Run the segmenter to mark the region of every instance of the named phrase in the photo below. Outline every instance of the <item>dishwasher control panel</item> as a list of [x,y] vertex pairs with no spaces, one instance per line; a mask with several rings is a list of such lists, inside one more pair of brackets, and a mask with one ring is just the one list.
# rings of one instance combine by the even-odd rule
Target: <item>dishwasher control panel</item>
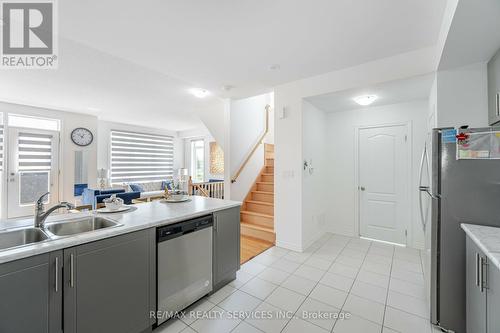
[[157,243],[161,242],[184,235],[185,234],[203,229],[209,227],[213,225],[213,215],[208,215],[204,216],[190,220],[185,221],[170,225],[157,228]]

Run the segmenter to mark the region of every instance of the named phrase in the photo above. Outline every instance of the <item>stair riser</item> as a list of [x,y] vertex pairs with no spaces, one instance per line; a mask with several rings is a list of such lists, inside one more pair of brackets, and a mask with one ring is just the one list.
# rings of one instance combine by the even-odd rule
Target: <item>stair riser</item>
[[274,192],[274,185],[272,184],[259,184],[258,182],[257,186],[257,190],[260,191],[270,192]]
[[275,241],[275,235],[273,232],[269,232],[265,231],[252,229],[247,227],[242,224],[241,227],[241,233],[242,235],[252,237],[274,243]]
[[246,210],[259,213],[270,215],[274,216],[274,206],[265,205],[252,203],[247,202],[246,204],[245,202],[246,207],[245,211]]
[[264,216],[258,216],[242,213],[241,214],[241,221],[244,222],[261,226],[269,228],[274,228],[274,223],[272,218],[262,217]]
[[273,194],[257,193],[252,193],[252,200],[257,201],[262,201],[270,203],[274,203],[274,196]]
[[261,177],[261,181],[264,182],[274,182],[274,176],[272,175],[262,175]]
[[266,166],[265,170],[265,174],[266,173],[274,174],[274,167]]
[[274,167],[274,159],[270,158],[266,158],[266,163],[265,161],[266,166],[269,166]]

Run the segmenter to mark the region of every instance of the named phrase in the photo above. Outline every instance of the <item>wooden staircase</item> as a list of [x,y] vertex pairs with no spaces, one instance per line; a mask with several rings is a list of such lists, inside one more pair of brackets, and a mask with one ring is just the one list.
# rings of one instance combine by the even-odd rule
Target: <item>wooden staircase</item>
[[274,244],[275,240],[274,221],[274,145],[269,144],[265,144],[264,148],[265,152],[264,155],[265,161],[264,166],[261,171],[246,197],[243,203],[241,213],[241,235],[254,238],[269,242]]

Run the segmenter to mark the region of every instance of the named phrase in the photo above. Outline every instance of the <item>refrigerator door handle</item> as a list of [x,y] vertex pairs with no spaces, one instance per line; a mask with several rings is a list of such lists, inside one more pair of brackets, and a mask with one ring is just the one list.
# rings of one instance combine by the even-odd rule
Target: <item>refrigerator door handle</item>
[[422,153],[419,172],[419,206],[421,222],[424,231],[425,231],[427,222],[428,211],[429,207],[427,209],[424,213],[422,194],[422,192],[425,192],[431,196],[431,198],[433,197],[430,191],[430,186],[422,186],[422,180],[423,176],[424,166],[426,166],[427,172],[429,174],[429,167],[428,162],[429,160],[427,152],[427,143],[424,143],[424,147]]

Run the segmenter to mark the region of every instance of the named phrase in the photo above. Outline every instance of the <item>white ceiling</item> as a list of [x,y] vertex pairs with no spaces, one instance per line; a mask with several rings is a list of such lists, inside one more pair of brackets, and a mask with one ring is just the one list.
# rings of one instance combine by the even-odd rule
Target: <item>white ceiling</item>
[[[216,97],[198,100],[187,93],[189,87],[202,87],[210,90],[217,96],[237,98],[267,92],[279,84],[430,46],[436,43],[446,0],[266,0],[215,0],[211,1],[179,0],[105,0],[59,0],[60,65],[57,71],[3,71],[0,76],[0,99],[16,102],[96,114],[101,118],[184,131],[200,124],[193,110],[222,106],[222,102]],[[280,64],[280,70],[269,70],[270,64]],[[229,91],[221,90],[224,85],[235,86]],[[86,108],[99,108],[97,112]]]
[[500,1],[496,0],[460,0],[454,13],[453,20],[449,30],[439,66],[439,70],[445,70],[476,63],[488,61],[500,47]]
[[[417,100],[428,99],[430,94],[431,89],[433,82],[433,74],[421,76],[401,80],[397,80],[362,88],[352,89],[311,97],[305,99],[316,107],[327,112],[338,112],[385,105],[401,103]],[[354,102],[353,98],[362,95],[373,95],[377,95],[378,99],[369,106],[361,106]]]

